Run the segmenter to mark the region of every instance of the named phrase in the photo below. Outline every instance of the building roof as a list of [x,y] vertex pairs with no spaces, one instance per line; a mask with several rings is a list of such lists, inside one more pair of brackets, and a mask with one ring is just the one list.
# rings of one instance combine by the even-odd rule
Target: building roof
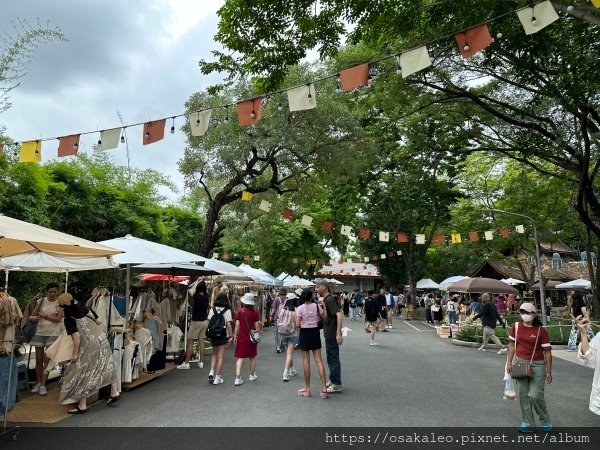
[[540,242],[540,248],[542,252],[547,253],[572,254],[575,254],[579,255],[580,252],[570,247],[561,241],[559,240],[553,243],[546,243]]

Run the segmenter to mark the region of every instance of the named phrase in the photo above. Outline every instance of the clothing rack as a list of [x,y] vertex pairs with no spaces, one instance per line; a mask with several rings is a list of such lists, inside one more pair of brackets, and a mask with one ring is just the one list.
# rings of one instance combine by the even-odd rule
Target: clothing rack
[[14,354],[16,342],[14,338],[10,340],[0,340],[0,344],[4,343],[8,343],[10,346],[9,356],[7,356],[10,360],[8,377],[7,384],[7,393],[5,401],[5,407],[3,413],[3,426],[0,432],[0,441],[6,439],[13,440],[17,440],[19,429],[19,427],[7,427],[8,415],[8,406],[11,393],[10,389],[12,377],[15,376],[19,376],[15,373],[13,373],[13,367],[15,364],[15,358]]

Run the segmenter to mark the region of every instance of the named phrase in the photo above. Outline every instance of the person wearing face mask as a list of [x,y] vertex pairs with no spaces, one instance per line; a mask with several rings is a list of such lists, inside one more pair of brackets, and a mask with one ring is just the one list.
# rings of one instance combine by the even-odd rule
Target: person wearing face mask
[[594,374],[592,384],[592,388],[590,396],[589,409],[594,413],[600,415],[600,333],[596,334],[591,340],[588,340],[589,332],[591,326],[589,318],[581,315],[574,318],[580,333],[581,341],[579,345],[578,358],[581,363],[589,367],[594,367]]
[[506,371],[511,374],[515,355],[517,362],[526,363],[531,363],[533,376],[515,380],[517,384],[522,420],[519,431],[525,433],[531,433],[535,424],[534,409],[541,422],[543,431],[547,432],[552,430],[552,424],[547,409],[544,394],[545,383],[552,383],[552,361],[551,346],[548,333],[537,316],[535,306],[531,303],[523,303],[519,309],[521,320],[512,326],[509,333],[509,348],[507,356]]

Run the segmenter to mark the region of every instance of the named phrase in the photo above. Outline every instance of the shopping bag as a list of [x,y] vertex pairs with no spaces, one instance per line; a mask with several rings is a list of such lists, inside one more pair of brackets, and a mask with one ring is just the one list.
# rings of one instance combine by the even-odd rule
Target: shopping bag
[[516,389],[514,381],[510,374],[509,374],[505,370],[505,375],[504,377],[505,383],[503,399],[510,400],[514,400],[516,397]]

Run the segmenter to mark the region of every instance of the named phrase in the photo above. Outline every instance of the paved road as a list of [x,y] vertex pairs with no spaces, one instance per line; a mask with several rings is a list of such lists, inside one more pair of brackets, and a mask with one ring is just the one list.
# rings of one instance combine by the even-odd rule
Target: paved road
[[[438,338],[434,329],[422,322],[404,322],[396,320],[392,332],[378,334],[379,347],[370,347],[361,322],[346,322],[351,330],[341,350],[344,392],[324,400],[317,397],[299,398],[296,392],[302,385],[301,374],[287,383],[282,383],[283,355],[273,352],[272,328],[265,332],[259,350],[257,382],[247,381],[248,367],[244,367],[245,384],[237,388],[233,384],[233,349],[228,350],[224,371],[225,384],[214,386],[207,382],[208,368],[173,371],[142,387],[124,394],[122,400],[111,408],[101,405],[91,408],[88,414],[69,418],[56,424],[60,427],[93,426],[111,427],[118,426],[399,426],[488,426],[515,427],[520,421],[518,402],[502,400],[504,355],[453,345],[450,341]],[[562,359],[554,358],[554,382],[547,386],[546,398],[554,426],[599,426],[599,418],[587,409],[593,371]],[[295,364],[301,367],[300,352],[295,353]],[[313,381],[318,378],[313,370]]]

